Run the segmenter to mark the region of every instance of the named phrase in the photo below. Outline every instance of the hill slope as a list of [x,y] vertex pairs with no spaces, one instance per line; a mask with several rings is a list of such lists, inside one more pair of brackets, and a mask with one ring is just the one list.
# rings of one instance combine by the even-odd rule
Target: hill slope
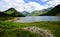
[[60,15],[59,12],[60,14],[60,4],[58,5],[48,12],[44,14],[38,15],[41,16],[54,16],[58,14]]
[[29,14],[28,16],[36,16],[46,13],[52,9],[53,8],[48,8],[46,9],[40,10],[36,10]]
[[0,17],[25,17],[25,15],[17,11],[13,8],[11,8],[3,12],[0,12]]
[[3,13],[5,12],[0,12],[0,17],[6,17],[10,15]]
[[[60,22],[40,22],[28,23],[20,23],[12,22],[4,21],[0,21],[0,37],[43,37],[39,34],[35,33],[25,30],[23,30],[23,28],[35,26],[36,27],[37,27],[41,28],[46,29],[52,32],[53,35],[57,37],[60,37],[60,28],[59,30],[60,26]],[[28,29],[29,29],[30,28],[28,28]]]
[[5,11],[4,12],[4,13],[14,17],[22,17],[26,16],[21,13],[17,11],[13,8],[11,8]]

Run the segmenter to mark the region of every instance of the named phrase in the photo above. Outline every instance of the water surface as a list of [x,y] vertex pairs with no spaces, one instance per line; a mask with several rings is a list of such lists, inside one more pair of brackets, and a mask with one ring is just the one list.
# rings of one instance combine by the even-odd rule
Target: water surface
[[16,21],[18,22],[34,22],[45,21],[60,21],[60,16],[29,16],[25,17],[17,17],[21,19]]

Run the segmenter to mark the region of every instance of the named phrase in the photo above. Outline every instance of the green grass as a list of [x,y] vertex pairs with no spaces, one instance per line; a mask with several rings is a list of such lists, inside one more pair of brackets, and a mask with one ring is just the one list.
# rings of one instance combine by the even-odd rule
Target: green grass
[[59,37],[60,37],[60,28],[59,30],[60,26],[60,21],[56,22],[40,22],[28,23],[20,23],[12,22],[4,21],[0,21],[0,36],[3,37],[43,37],[39,34],[33,33],[26,30],[20,29],[26,27],[35,26],[41,28],[50,30],[54,36]]
[[16,17],[6,16],[4,17],[0,17],[0,21],[3,21],[13,19]]
[[11,13],[15,11],[7,11],[6,14],[13,14]]
[[47,13],[47,11],[43,12],[36,12],[28,14],[28,16],[36,16]]

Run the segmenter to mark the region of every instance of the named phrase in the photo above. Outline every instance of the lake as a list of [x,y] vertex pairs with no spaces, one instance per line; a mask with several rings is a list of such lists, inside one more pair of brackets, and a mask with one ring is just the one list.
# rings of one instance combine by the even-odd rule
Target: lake
[[35,22],[46,21],[60,21],[60,16],[29,16],[25,17],[16,17],[20,19],[21,20],[16,20],[16,22]]

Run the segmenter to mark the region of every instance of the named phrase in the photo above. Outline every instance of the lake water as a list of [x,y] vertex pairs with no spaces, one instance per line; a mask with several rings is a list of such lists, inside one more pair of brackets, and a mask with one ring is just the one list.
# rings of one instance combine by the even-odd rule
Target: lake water
[[18,22],[35,22],[46,21],[60,21],[60,16],[28,16],[26,17],[16,17],[21,19],[19,20],[15,20]]

